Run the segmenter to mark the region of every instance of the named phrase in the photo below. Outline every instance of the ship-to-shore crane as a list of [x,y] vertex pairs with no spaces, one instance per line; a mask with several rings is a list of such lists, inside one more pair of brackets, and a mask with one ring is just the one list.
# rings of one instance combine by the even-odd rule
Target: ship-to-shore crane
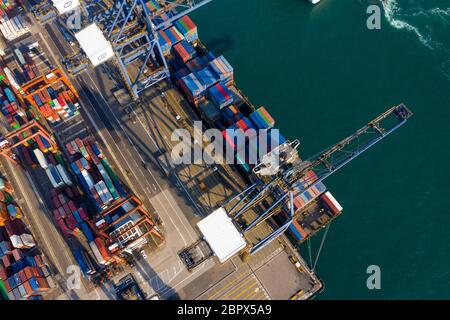
[[[159,41],[158,31],[167,29],[172,26],[173,22],[212,1],[212,0],[114,0],[91,1],[85,0],[80,3],[84,14],[83,25],[94,23],[102,30],[106,38],[110,42],[115,54],[116,65],[122,79],[132,98],[137,101],[141,92],[170,76],[169,67]],[[65,57],[64,61],[70,73],[75,74],[87,68],[89,62],[83,54],[77,52],[71,56]],[[103,2],[102,6],[97,5],[97,2]]]
[[[407,122],[413,114],[403,103],[388,110],[351,135],[320,154],[308,160],[300,160],[296,149],[299,145],[298,141],[286,142],[266,155],[254,169],[257,178],[254,184],[250,186],[230,200],[232,207],[227,213],[239,224],[237,219],[269,196],[275,198],[269,208],[260,214],[242,228],[244,235],[269,218],[284,208],[289,214],[285,222],[258,243],[248,248],[248,253],[253,254],[259,251],[286,231],[303,210],[295,211],[293,200],[297,195],[315,186],[383,139]],[[297,187],[300,179],[303,185],[301,190],[294,191],[294,183]],[[314,174],[307,174],[314,171]]]

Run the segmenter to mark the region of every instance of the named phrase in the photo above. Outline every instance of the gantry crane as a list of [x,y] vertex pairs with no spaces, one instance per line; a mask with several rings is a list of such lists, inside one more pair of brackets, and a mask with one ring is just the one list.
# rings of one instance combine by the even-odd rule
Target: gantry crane
[[[40,124],[35,120],[33,120],[28,123],[20,128],[10,132],[0,138],[0,154],[4,156],[13,163],[17,165],[16,156],[13,152],[13,150],[20,145],[26,144],[28,140],[38,137],[45,138],[49,142],[52,151],[56,152],[57,146],[50,133]],[[26,138],[23,137],[23,134],[27,134]]]
[[[137,101],[141,92],[166,78],[170,75],[167,62],[161,49],[157,31],[170,27],[174,21],[208,3],[213,0],[163,0],[153,1],[154,9],[149,9],[145,4],[150,1],[139,0],[121,0],[107,21],[113,23],[106,23],[103,17],[98,21],[102,26],[113,46],[122,76],[133,98]],[[130,68],[130,64],[134,64],[135,68]]]
[[[107,39],[111,44],[115,54],[115,61],[125,84],[133,99],[138,100],[141,92],[170,76],[168,65],[158,40],[158,31],[170,27],[174,21],[212,1],[212,0],[117,0],[90,1],[86,0],[81,2],[83,10],[87,17],[84,22],[95,23],[102,29]],[[64,61],[69,71],[75,74],[85,69],[88,65],[88,61],[78,52],[71,56],[65,57]],[[146,6],[150,1],[152,6]]]
[[[294,198],[298,195],[315,186],[396,130],[409,119],[412,113],[403,103],[391,108],[351,135],[320,154],[304,161],[300,159],[296,149],[299,145],[298,141],[286,142],[267,154],[253,170],[257,177],[256,182],[234,197],[229,202],[234,206],[227,212],[239,224],[238,220],[246,211],[250,210],[269,196],[273,197],[272,204],[264,211],[242,228],[245,235],[257,226],[284,208],[289,213],[286,221],[258,243],[249,248],[248,252],[252,254],[257,252],[286,231],[294,220],[298,217],[302,210],[295,211],[294,206]],[[303,188],[294,192],[294,183],[297,187],[301,179]]]
[[73,86],[67,78],[62,72],[59,68],[55,68],[45,75],[36,78],[26,83],[22,86],[23,94],[26,101],[35,108],[39,108],[32,96],[43,91],[52,86],[57,86],[62,83],[68,90],[76,99],[79,99],[79,95]]
[[[110,245],[115,244],[120,244],[114,253],[117,257],[128,248],[133,246],[133,244],[137,243],[147,236],[152,235],[156,236],[160,241],[164,241],[164,236],[157,228],[150,213],[144,208],[142,203],[136,196],[132,195],[118,200],[100,213],[100,217],[95,224],[95,229]],[[121,215],[113,220],[111,217]],[[140,217],[134,220],[135,215]],[[127,212],[122,212],[125,207]],[[118,225],[121,227],[116,227]]]

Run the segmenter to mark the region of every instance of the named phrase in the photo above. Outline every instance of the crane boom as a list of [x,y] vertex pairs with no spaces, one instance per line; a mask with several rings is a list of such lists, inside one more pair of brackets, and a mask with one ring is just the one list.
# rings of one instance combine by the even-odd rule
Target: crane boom
[[[303,161],[298,158],[287,165],[282,164],[277,167],[270,181],[261,186],[255,195],[255,187],[247,188],[248,192],[244,192],[243,197],[233,208],[230,213],[235,219],[244,214],[246,210],[252,209],[252,205],[270,194],[275,197],[271,206],[247,224],[243,231],[248,232],[275,214],[281,205],[287,206],[290,212],[288,221],[275,230],[252,248],[249,253],[254,253],[260,250],[283,233],[290,225],[300,211],[295,213],[293,199],[298,195],[315,186],[370,148],[403,125],[413,114],[403,103],[388,110],[348,137],[317,155]],[[287,142],[278,148],[285,148],[290,146],[291,142]],[[299,184],[301,180],[302,189],[293,192]],[[256,174],[263,171],[255,167]],[[272,191],[277,187],[282,193]],[[272,172],[269,170],[265,170],[265,172]],[[311,176],[311,172],[316,173]],[[233,215],[236,209],[237,213]]]
[[[319,155],[299,164],[300,170],[294,166],[292,170],[297,170],[294,175],[290,175],[288,171],[284,174],[290,183],[298,179],[303,178],[305,182],[305,190],[317,184],[322,181],[357,157],[403,125],[412,116],[412,112],[403,104],[391,108],[348,137],[331,147]],[[305,178],[307,171],[313,171],[316,175],[312,178]]]

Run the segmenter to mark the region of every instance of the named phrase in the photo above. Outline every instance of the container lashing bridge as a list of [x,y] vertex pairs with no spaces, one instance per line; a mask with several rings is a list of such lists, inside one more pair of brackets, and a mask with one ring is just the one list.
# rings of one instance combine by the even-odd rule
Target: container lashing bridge
[[[298,141],[286,142],[266,155],[253,169],[255,174],[258,178],[255,183],[230,200],[232,207],[227,213],[242,227],[242,233],[245,235],[269,218],[283,210],[288,213],[286,221],[282,223],[261,241],[246,248],[245,254],[254,254],[262,249],[286,231],[292,223],[301,213],[303,208],[296,211],[294,207],[294,198],[298,195],[315,186],[396,130],[408,121],[412,113],[403,103],[388,110],[353,134],[323,152],[304,161],[299,158],[296,149],[299,145]],[[247,224],[242,225],[238,218],[269,197],[273,197],[271,204],[267,209]],[[303,188],[294,192],[294,185],[298,187],[298,181],[302,181]],[[278,157],[279,161],[274,158]],[[315,174],[307,174],[311,172]]]

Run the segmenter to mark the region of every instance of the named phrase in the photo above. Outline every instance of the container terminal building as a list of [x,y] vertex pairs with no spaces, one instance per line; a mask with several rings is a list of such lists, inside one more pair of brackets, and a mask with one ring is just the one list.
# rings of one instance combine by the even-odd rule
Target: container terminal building
[[[23,188],[34,181],[37,196],[48,200],[49,206],[36,214],[48,215],[48,230],[61,241],[48,242],[49,234],[42,234],[43,252],[64,251],[68,259],[55,259],[55,277],[64,277],[62,268],[75,261],[84,272],[83,290],[75,294],[83,299],[106,299],[123,297],[104,283],[110,281],[119,283],[135,281],[144,293],[137,296],[188,299],[308,299],[324,287],[314,271],[323,243],[315,260],[307,262],[299,255],[298,246],[324,228],[324,239],[331,222],[342,213],[342,208],[322,181],[405,123],[412,114],[406,106],[400,105],[391,108],[348,137],[316,157],[304,161],[298,153],[299,142],[286,140],[276,129],[276,122],[265,107],[255,108],[234,82],[234,69],[225,57],[209,51],[199,40],[197,27],[188,14],[211,1],[116,0],[70,1],[81,12],[80,26],[66,24],[69,11],[62,1],[40,2],[31,1],[23,7],[19,4],[4,12],[10,20],[23,22],[16,36],[4,34],[3,71],[6,83],[16,95],[17,105],[4,111],[5,127],[2,149],[3,160],[16,178],[23,171],[30,180],[17,178]],[[209,142],[196,132],[195,120],[202,120],[203,129],[216,128],[220,131],[227,147],[232,150],[235,164],[174,164],[171,154],[175,144],[169,138],[175,129],[183,128],[193,135],[193,144],[206,147]],[[74,293],[57,283],[49,296],[72,298]],[[231,133],[235,130],[245,133],[244,144],[239,144]],[[40,216],[30,218],[31,227],[42,230]],[[101,296],[93,285],[103,287]],[[254,153],[257,161],[248,158]]]

